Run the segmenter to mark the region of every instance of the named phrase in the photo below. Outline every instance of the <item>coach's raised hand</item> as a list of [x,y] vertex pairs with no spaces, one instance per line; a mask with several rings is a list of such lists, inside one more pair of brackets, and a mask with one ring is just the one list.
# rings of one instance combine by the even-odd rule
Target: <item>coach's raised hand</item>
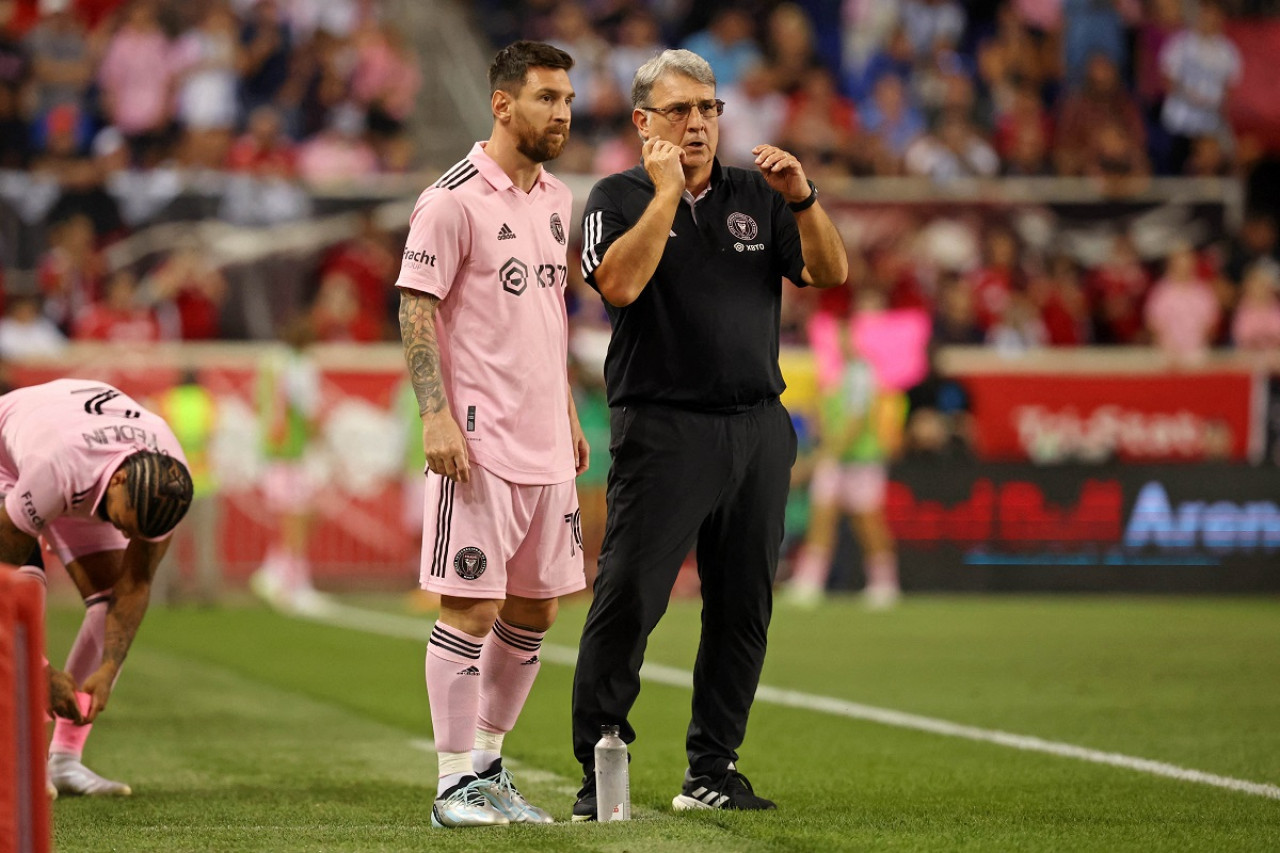
[[802,166],[797,158],[789,152],[772,145],[758,145],[751,150],[755,157],[754,162],[771,188],[778,192],[790,203],[803,202],[810,194],[810,188]]

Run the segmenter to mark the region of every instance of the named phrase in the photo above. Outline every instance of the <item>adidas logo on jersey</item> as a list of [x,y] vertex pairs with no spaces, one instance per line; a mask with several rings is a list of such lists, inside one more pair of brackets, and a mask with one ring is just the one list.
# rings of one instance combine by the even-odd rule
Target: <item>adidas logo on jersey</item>
[[539,663],[539,657],[535,654],[527,660],[520,665],[524,666],[531,665]]
[[476,666],[470,666],[456,673],[458,675],[475,676],[479,676],[480,672]]
[[506,223],[503,224],[498,234],[497,240],[502,240],[515,239],[516,235]]

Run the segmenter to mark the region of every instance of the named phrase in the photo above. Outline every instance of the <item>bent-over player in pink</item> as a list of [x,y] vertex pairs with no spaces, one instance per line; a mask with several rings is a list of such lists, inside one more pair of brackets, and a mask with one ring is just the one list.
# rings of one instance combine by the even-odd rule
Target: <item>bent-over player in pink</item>
[[114,387],[91,380],[64,379],[13,391],[0,398],[0,561],[18,566],[23,574],[45,582],[39,558],[39,541],[62,561],[86,603],[86,614],[65,666],[79,688],[77,699],[84,724],[58,719],[51,745],[48,779],[60,794],[131,794],[130,786],[104,778],[82,765],[82,752],[94,719],[105,706],[149,601],[151,579],[168,547],[170,535],[191,504],[192,482],[182,449],[166,422]]
[[538,672],[540,643],[557,615],[558,597],[585,586],[575,476],[587,468],[588,452],[569,391],[567,373],[566,254],[570,191],[540,165],[558,155],[568,136],[573,92],[567,73],[574,61],[560,49],[534,42],[517,42],[498,52],[489,71],[493,133],[421,195],[413,212],[399,280],[401,332],[410,376],[421,413],[427,463],[421,585],[441,595],[441,610],[427,647],[426,680],[439,765],[438,791],[431,818],[437,828],[552,821],[550,814],[526,801],[502,763],[502,739],[513,728]]

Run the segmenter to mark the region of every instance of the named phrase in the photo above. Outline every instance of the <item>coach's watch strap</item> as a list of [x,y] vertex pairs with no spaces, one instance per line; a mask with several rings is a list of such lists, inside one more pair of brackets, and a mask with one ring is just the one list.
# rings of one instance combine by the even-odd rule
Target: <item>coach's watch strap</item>
[[793,203],[789,202],[788,207],[794,212],[800,212],[808,209],[817,201],[818,195],[818,191],[816,186],[812,180],[808,180],[808,184],[810,188],[810,193],[808,197],[802,201]]

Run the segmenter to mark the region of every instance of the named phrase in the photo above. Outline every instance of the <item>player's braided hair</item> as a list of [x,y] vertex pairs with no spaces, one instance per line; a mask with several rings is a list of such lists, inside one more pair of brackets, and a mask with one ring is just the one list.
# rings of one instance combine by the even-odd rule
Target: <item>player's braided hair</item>
[[143,536],[150,538],[162,536],[172,530],[186,514],[193,498],[193,482],[189,471],[180,461],[168,455],[151,451],[139,451],[126,458],[121,467],[126,473],[126,490],[137,513],[139,529]]

